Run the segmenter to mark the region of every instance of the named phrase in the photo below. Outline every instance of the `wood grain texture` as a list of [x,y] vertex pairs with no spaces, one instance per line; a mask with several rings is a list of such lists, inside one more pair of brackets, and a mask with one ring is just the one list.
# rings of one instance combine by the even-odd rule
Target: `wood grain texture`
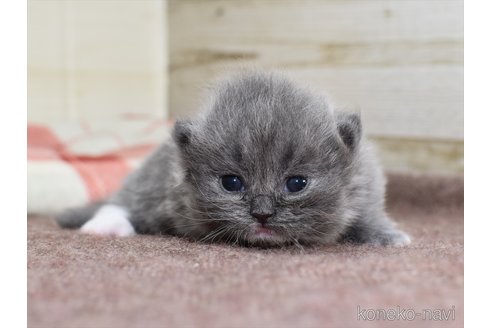
[[429,140],[415,139],[391,138],[371,137],[370,139],[377,148],[378,154],[385,169],[391,171],[405,172],[418,171],[436,174],[446,174],[459,173],[464,171],[464,146],[463,141],[450,141],[427,139]]
[[[444,0],[440,1],[403,0],[385,1],[327,1],[319,0],[297,1],[255,0],[246,1],[208,0],[171,0],[169,4],[170,54],[170,110],[173,117],[187,116],[198,109],[203,87],[225,73],[246,67],[279,70],[292,77],[327,93],[338,107],[361,112],[366,132],[371,138],[381,140],[383,159],[386,165],[423,170],[443,166],[443,170],[458,171],[462,169],[463,113],[463,1]],[[446,151],[433,153],[433,146],[443,149],[451,147],[457,156],[446,157]],[[403,148],[418,157],[416,161],[403,154]],[[433,161],[426,166],[426,160]]]
[[[214,1],[170,1],[170,32],[171,112],[179,114],[193,110],[196,106],[191,99],[201,85],[231,68],[250,65],[263,68],[276,68],[327,92],[342,106],[359,108],[365,115],[366,125],[371,135],[386,136],[462,139],[463,135],[463,64],[462,7],[459,1]],[[446,126],[439,124],[446,116]]]
[[142,113],[153,116],[164,117],[167,92],[166,78],[167,52],[165,48],[167,39],[165,2],[157,0],[141,1],[114,1],[32,0],[28,4],[29,23],[28,28],[28,73],[29,121],[40,123],[68,120],[109,120],[117,118],[126,113]]

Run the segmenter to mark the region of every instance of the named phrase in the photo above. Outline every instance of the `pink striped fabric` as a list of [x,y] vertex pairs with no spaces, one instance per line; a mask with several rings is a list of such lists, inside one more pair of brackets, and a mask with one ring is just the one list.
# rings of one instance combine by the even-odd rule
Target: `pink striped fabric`
[[107,124],[99,122],[91,125],[83,122],[45,125],[33,124],[28,124],[28,213],[35,213],[53,212],[66,207],[66,205],[77,205],[96,200],[106,197],[120,186],[122,179],[144,159],[152,149],[167,137],[171,121],[128,118],[120,122]]

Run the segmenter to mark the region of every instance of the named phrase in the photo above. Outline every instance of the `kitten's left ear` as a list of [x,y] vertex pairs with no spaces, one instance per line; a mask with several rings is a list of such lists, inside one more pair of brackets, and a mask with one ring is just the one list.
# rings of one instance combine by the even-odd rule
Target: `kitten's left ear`
[[357,147],[360,141],[362,133],[362,128],[361,119],[359,114],[351,113],[337,112],[335,116],[337,125],[337,130],[343,142],[348,149],[353,150]]
[[177,145],[182,149],[189,145],[191,140],[192,130],[192,124],[190,121],[184,120],[180,120],[175,123],[173,133],[173,138]]

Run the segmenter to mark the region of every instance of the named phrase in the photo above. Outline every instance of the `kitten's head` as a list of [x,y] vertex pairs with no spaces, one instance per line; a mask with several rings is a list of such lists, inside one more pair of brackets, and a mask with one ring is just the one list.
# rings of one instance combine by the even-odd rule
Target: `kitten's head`
[[345,187],[352,174],[356,161],[361,133],[360,118],[356,115],[333,113],[325,99],[293,85],[290,81],[273,74],[249,73],[221,83],[205,116],[195,121],[180,121],[175,124],[174,139],[178,146],[186,173],[185,181],[195,192],[197,210],[205,214],[209,221],[210,237],[223,237],[255,244],[271,245],[302,242],[335,241],[347,224],[347,215],[344,211]]

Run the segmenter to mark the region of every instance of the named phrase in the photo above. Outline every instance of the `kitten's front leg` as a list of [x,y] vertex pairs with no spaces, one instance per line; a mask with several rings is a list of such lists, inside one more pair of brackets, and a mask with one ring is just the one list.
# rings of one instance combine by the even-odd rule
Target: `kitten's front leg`
[[394,227],[391,221],[384,217],[385,218],[365,222],[361,220],[354,223],[344,234],[339,240],[341,242],[359,244],[367,244],[379,246],[390,246],[401,247],[410,244],[411,238],[404,232]]
[[410,236],[404,232],[400,230],[395,228],[390,228],[392,229],[386,231],[382,231],[371,236],[369,243],[370,244],[381,246],[387,246],[402,247],[410,244],[411,240]]
[[129,214],[126,208],[115,204],[105,204],[94,215],[94,216],[79,229],[83,233],[107,236],[117,236],[121,237],[126,236],[130,236],[135,234],[135,230],[129,219]]

